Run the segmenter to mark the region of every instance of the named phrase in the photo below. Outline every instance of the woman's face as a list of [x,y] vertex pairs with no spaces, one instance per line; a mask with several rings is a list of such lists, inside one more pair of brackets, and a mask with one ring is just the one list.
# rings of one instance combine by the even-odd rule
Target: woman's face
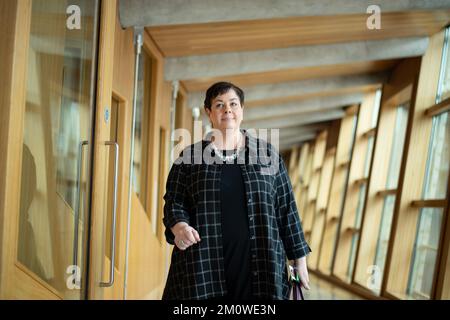
[[211,108],[206,110],[212,124],[213,128],[223,131],[227,129],[239,129],[241,123],[243,119],[243,106],[241,106],[240,100],[238,96],[234,90],[230,89],[229,91],[225,93],[214,98],[211,102]]

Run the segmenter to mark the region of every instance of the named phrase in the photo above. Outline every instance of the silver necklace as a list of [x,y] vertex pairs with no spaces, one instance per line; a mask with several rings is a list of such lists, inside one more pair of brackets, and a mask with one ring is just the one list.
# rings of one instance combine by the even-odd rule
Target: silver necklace
[[221,149],[220,151],[214,143],[211,144],[213,149],[214,149],[215,154],[223,161],[226,162],[234,161],[238,156],[242,148],[239,147],[242,137],[241,133],[239,136],[239,141],[237,142],[237,146],[238,146],[237,150],[232,153],[234,154],[228,155],[223,156]]

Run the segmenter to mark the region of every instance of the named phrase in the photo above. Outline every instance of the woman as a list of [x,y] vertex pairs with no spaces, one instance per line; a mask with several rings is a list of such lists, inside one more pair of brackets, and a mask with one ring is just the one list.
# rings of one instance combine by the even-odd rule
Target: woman
[[[286,168],[280,156],[271,145],[250,135],[239,127],[243,118],[244,92],[232,83],[220,82],[211,86],[206,93],[204,107],[213,127],[211,141],[203,140],[186,148],[171,168],[166,188],[163,222],[166,228],[165,234],[168,243],[175,245],[163,299],[289,299],[289,290],[286,256],[297,269],[304,288],[309,289],[306,256],[311,250],[305,241]],[[267,161],[261,161],[262,154],[276,160],[276,170],[267,175]],[[198,154],[204,156],[199,161]],[[258,155],[255,161],[254,154]]]

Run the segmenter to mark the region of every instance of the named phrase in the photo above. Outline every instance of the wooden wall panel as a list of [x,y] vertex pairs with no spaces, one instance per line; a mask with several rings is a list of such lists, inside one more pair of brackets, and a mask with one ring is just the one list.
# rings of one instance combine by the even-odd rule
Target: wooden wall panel
[[165,191],[165,180],[168,174],[169,154],[170,112],[172,91],[171,84],[163,80],[163,57],[150,37],[144,31],[144,43],[145,49],[152,56],[153,62],[151,88],[146,89],[152,91],[149,111],[150,121],[148,173],[149,188],[148,193],[149,205],[146,212],[133,192],[132,194],[129,251],[129,261],[128,278],[127,299],[161,299],[166,279],[166,267],[167,256],[170,252],[164,238],[162,220],[162,197]]
[[273,19],[250,20],[234,22],[220,22],[163,26],[150,27],[146,28],[161,50],[165,57],[197,55],[239,51],[245,51],[306,45],[312,45],[363,40],[377,40],[389,38],[420,36],[428,36],[433,34],[448,23],[450,16],[450,10],[420,10],[405,12],[384,12],[382,16],[383,27],[379,30],[371,30],[367,28],[367,14],[351,14],[328,16],[295,17]]

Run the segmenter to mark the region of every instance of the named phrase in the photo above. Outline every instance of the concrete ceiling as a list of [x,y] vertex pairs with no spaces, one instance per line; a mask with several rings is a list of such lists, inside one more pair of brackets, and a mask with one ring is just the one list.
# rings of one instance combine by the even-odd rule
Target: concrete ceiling
[[[367,8],[374,3],[370,0],[231,0],[226,2],[215,0],[119,0],[119,18],[124,27],[143,26],[165,58],[164,77],[166,81],[180,81],[187,94],[187,107],[203,107],[204,92],[208,86],[217,81],[232,81],[245,90],[245,106],[243,128],[280,128],[280,151],[286,150],[312,139],[332,122],[343,117],[345,107],[360,103],[368,90],[372,91],[387,81],[391,71],[402,59],[422,56],[427,49],[429,36],[450,22],[450,0],[380,0],[375,3],[382,9],[382,31],[368,30],[364,24],[367,16]],[[200,119],[210,123],[203,112]]]
[[446,0],[379,0],[375,2],[371,0],[279,0],[229,0],[225,3],[220,0],[128,0],[119,0],[120,20],[123,27],[140,26],[154,26],[201,23],[263,19],[315,16],[352,14],[365,13],[368,7],[374,4],[379,5],[384,12],[442,9],[449,9],[450,1]]
[[359,41],[355,42],[323,45],[317,45],[255,51],[204,55],[173,58],[165,58],[165,77],[166,81],[179,80],[185,80],[196,78],[216,77],[259,72],[269,72],[275,70],[324,65],[331,65],[356,61],[386,60],[386,59],[414,57],[423,55],[428,45],[428,37],[394,39],[375,41]]

